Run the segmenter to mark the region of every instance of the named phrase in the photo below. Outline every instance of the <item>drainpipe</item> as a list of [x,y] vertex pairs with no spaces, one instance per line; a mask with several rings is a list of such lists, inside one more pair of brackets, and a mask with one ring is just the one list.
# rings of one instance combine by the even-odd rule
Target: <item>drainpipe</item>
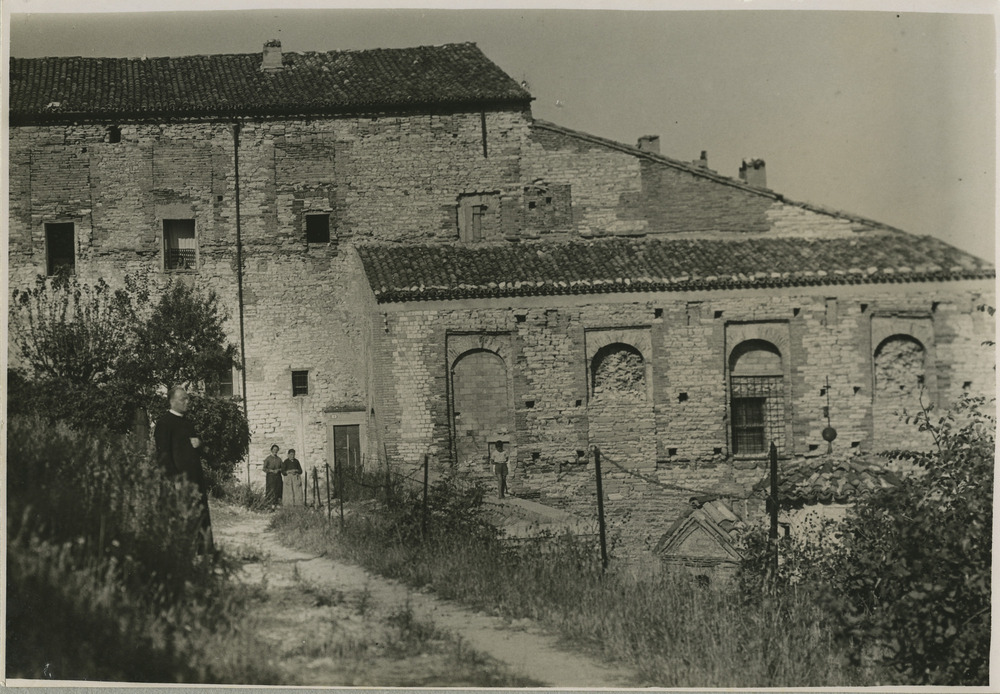
[[[241,128],[240,123],[234,123],[233,128],[234,160],[234,173],[236,228],[237,275],[238,285],[238,305],[240,345],[241,374],[244,416],[249,422],[248,407],[245,347],[244,309],[243,282],[243,268],[241,222],[239,159],[239,136]],[[250,485],[250,458],[248,453],[247,460],[247,484]]]

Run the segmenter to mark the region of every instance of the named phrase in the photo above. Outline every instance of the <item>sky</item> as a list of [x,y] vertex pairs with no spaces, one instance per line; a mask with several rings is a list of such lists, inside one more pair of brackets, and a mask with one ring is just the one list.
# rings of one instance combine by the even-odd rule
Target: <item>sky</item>
[[[713,0],[714,11],[679,11],[676,4],[647,2],[628,11],[566,8],[437,9],[412,3],[405,8],[245,9],[267,5],[262,0],[239,11],[148,11],[153,6],[103,0],[93,6],[109,9],[144,7],[144,12],[67,13],[81,6],[50,0],[9,0],[9,53],[14,57],[69,55],[117,57],[260,52],[266,39],[281,39],[284,51],[319,51],[409,46],[472,41],[513,78],[528,83],[534,117],[632,145],[644,134],[659,135],[662,155],[692,161],[706,150],[710,169],[735,178],[742,159],[765,159],[768,186],[788,198],[867,217],[921,235],[934,235],[981,257],[994,259],[996,228],[996,41],[992,3],[958,0],[947,6],[967,14],[891,11],[892,4],[848,4],[880,11],[745,10],[754,3]],[[215,7],[226,0],[189,1],[184,7]],[[154,9],[174,9],[181,0],[163,0]],[[818,5],[797,1],[775,7],[812,7]],[[929,7],[910,0],[907,9]]]

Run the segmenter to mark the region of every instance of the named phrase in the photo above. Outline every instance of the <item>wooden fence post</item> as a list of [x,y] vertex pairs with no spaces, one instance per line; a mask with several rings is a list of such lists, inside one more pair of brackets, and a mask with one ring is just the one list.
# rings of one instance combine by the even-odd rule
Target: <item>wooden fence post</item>
[[594,452],[595,456],[595,469],[598,511],[600,547],[602,564],[602,568],[606,569],[608,564],[606,544],[606,537],[605,518],[603,500],[603,490],[601,464],[601,456],[600,449],[595,446]]

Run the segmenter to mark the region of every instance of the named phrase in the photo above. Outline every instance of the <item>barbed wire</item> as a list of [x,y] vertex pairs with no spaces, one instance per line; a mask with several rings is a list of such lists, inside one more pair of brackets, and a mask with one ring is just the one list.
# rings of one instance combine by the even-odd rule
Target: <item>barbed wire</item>
[[680,491],[694,494],[700,496],[718,496],[718,491],[707,491],[663,482],[657,479],[627,468],[617,462],[603,451],[599,449],[602,461],[608,463],[617,469],[633,477],[635,477],[655,486],[676,491]]

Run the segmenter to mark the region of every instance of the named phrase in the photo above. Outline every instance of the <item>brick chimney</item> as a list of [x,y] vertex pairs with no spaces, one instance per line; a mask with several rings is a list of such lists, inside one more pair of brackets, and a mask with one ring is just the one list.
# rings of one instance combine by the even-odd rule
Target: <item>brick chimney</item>
[[280,40],[273,39],[264,43],[261,70],[266,71],[274,71],[283,69],[281,44]]
[[707,169],[708,167],[707,151],[702,150],[700,154],[700,158],[697,160],[693,160],[692,164],[701,168]]
[[659,154],[660,152],[660,145],[659,141],[660,139],[658,135],[647,135],[639,137],[637,144],[638,149],[641,151]]
[[744,159],[739,170],[739,178],[748,185],[760,188],[767,188],[765,163],[763,159],[752,159],[748,160]]

